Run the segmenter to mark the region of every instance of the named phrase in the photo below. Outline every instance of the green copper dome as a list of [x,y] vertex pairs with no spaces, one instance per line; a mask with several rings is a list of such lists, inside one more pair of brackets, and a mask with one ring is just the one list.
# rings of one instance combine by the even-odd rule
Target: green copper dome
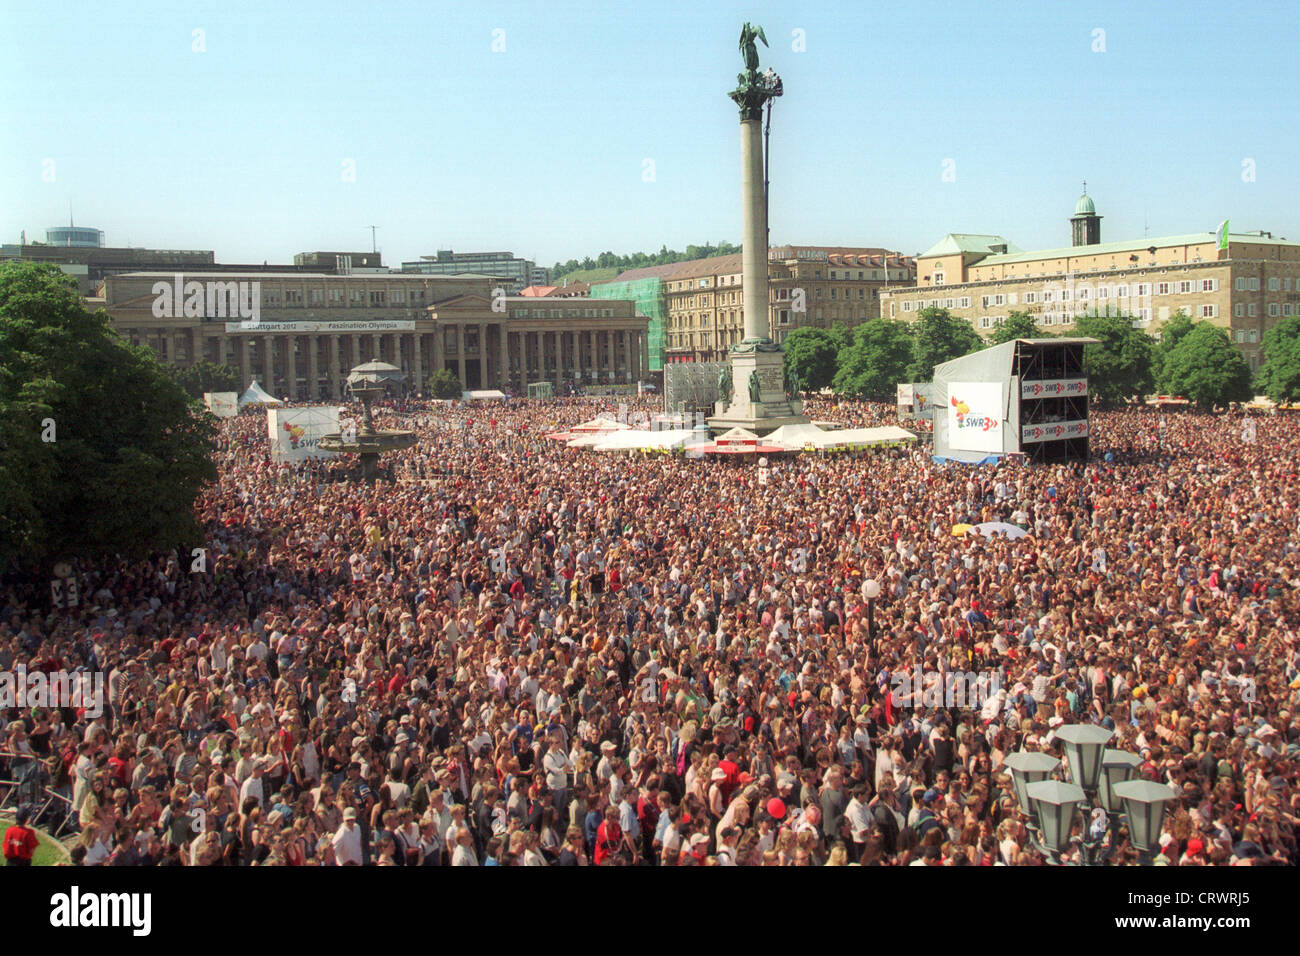
[[1085,193],[1079,199],[1076,205],[1074,216],[1086,215],[1095,215],[1095,207],[1091,198]]

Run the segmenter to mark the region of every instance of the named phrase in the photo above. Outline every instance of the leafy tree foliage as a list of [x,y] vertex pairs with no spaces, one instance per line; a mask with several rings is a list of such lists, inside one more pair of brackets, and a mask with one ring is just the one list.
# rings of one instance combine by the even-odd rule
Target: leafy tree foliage
[[1250,369],[1240,351],[1234,347],[1224,329],[1203,321],[1196,323],[1183,335],[1164,360],[1163,379],[1170,393],[1185,397],[1204,407],[1248,400],[1252,397],[1252,377]]
[[224,364],[217,364],[205,361],[199,361],[188,367],[166,366],[167,370],[192,398],[201,399],[205,392],[242,392],[240,369]]
[[1000,344],[1017,339],[1030,338],[1053,338],[1054,334],[1039,329],[1035,317],[1030,313],[1023,311],[1012,311],[1003,322],[994,329],[988,340],[990,344]]
[[802,388],[810,390],[817,390],[830,385],[836,372],[838,355],[837,336],[830,330],[804,326],[790,332],[784,343],[785,353],[784,363],[787,375],[793,371],[797,376]]
[[1084,350],[1084,366],[1089,378],[1089,391],[1103,404],[1119,403],[1131,398],[1140,398],[1150,393],[1154,385],[1152,366],[1152,339],[1142,331],[1134,328],[1132,316],[1124,315],[1082,315],[1075,321],[1078,336],[1097,338],[1100,344],[1086,346]]
[[563,263],[557,261],[550,271],[552,283],[571,273],[599,268],[617,268],[621,271],[636,268],[666,264],[738,253],[742,251],[741,246],[724,241],[715,244],[689,244],[684,251],[670,250],[664,245],[658,253],[637,252],[627,255],[618,255],[610,251],[602,252],[595,258],[588,256],[580,260],[573,258]]
[[147,348],[132,347],[117,336],[105,312],[88,313],[72,279],[51,265],[26,263],[0,265],[0,559],[29,569],[66,558],[121,554],[132,557],[164,549],[205,547],[192,507],[204,484],[214,480],[215,423],[198,408]]
[[912,359],[908,368],[906,382],[928,382],[932,380],[934,366],[984,348],[986,343],[968,322],[953,316],[946,308],[928,308],[921,311],[918,318],[912,323]]
[[833,389],[842,394],[876,400],[889,401],[895,397],[897,383],[907,380],[907,370],[913,356],[913,341],[911,328],[907,322],[876,318],[859,325],[853,330],[851,343],[840,352],[837,371],[833,380]]
[[443,369],[435,372],[428,378],[426,389],[428,395],[437,399],[455,399],[460,398],[464,390],[458,376],[449,370]]
[[1293,402],[1300,398],[1300,317],[1281,318],[1263,337],[1264,360],[1260,370],[1260,383],[1265,393],[1273,400],[1279,402]]
[[1185,335],[1193,329],[1194,323],[1189,314],[1180,308],[1174,315],[1159,328],[1160,335],[1159,342],[1152,348],[1152,373],[1156,388],[1160,393],[1169,394],[1164,371],[1166,360],[1169,355]]

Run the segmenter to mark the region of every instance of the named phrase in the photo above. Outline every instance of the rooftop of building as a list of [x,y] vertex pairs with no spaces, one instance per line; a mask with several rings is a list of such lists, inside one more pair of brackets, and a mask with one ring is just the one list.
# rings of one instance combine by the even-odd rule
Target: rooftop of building
[[[978,266],[1013,264],[1023,262],[1071,257],[1118,254],[1173,247],[1217,242],[1217,236],[1213,231],[1153,238],[1141,238],[1121,241],[1080,246],[1071,246],[1053,249],[990,255],[972,265]],[[1299,243],[1257,235],[1229,233],[1228,243],[1239,242],[1261,243],[1296,247]]]
[[1001,236],[989,234],[975,234],[953,233],[946,236],[928,250],[920,254],[917,259],[958,254],[978,254],[987,255],[992,254],[992,247],[1005,244],[1008,254],[1019,254],[1021,250]]

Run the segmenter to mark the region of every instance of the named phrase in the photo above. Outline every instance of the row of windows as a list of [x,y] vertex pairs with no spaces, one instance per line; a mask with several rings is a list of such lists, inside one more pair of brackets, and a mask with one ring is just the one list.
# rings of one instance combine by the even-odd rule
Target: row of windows
[[[308,305],[318,307],[323,305],[340,306],[344,300],[344,290],[340,288],[321,289],[317,288],[307,290],[306,299],[301,289],[263,288],[261,292],[262,305],[272,307]],[[369,290],[352,288],[348,290],[348,305],[354,307],[364,306],[383,307],[390,305],[401,306],[425,301],[423,289]]]
[[598,309],[594,308],[574,309],[512,309],[509,314],[513,318],[546,318],[613,317],[613,308]]

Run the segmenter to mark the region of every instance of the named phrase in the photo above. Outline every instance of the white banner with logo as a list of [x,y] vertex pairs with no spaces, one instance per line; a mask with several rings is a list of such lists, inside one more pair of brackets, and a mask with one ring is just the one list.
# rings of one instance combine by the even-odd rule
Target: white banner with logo
[[226,333],[274,334],[284,333],[307,334],[311,333],[330,334],[351,334],[393,332],[414,332],[416,320],[269,321],[264,319],[260,321],[250,319],[238,322],[225,322]]
[[320,407],[288,407],[267,409],[268,432],[274,458],[278,461],[298,461],[310,458],[334,457],[334,453],[319,449],[319,440],[326,435],[340,432],[339,409],[333,406]]
[[971,383],[951,382],[948,386],[949,397],[947,410],[948,444],[951,449],[973,451],[998,452],[1003,451],[1003,388],[1000,382],[985,382]]
[[205,392],[203,396],[205,406],[216,418],[228,418],[235,417],[238,411],[238,395],[234,392]]
[[1073,421],[1045,423],[1022,426],[1022,444],[1082,437],[1086,437],[1089,433],[1087,420],[1077,420]]
[[1061,380],[1021,381],[1021,399],[1028,399],[1062,397],[1083,396],[1088,395],[1088,383],[1086,379],[1067,379]]

